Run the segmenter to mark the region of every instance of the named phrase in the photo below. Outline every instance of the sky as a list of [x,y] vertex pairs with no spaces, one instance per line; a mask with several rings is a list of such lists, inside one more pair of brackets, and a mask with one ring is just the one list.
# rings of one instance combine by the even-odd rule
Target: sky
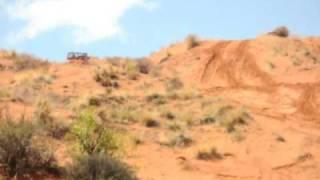
[[195,34],[201,38],[220,39],[241,39],[252,38],[272,30],[277,26],[286,25],[293,34],[301,36],[320,36],[320,0],[314,0],[222,0],[119,0],[0,0],[0,49],[13,49],[19,52],[26,52],[55,61],[64,61],[66,54],[70,51],[86,52],[93,56],[103,57],[108,56],[127,56],[134,57],[147,56],[163,47],[175,42],[183,40],[188,34]]

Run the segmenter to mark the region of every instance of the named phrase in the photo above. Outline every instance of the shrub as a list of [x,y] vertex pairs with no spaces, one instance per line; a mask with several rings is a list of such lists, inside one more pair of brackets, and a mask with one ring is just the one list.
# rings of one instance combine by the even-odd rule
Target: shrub
[[145,120],[144,123],[146,127],[150,128],[159,127],[160,125],[160,123],[158,121],[151,118],[149,118]]
[[171,79],[170,79],[167,84],[166,87],[167,85],[167,90],[170,91],[182,89],[184,86],[183,82],[178,78],[176,77]]
[[21,54],[13,53],[13,54],[11,57],[14,63],[14,67],[16,71],[20,71],[25,70],[34,69],[42,67],[48,67],[49,65],[49,63],[48,62],[29,54]]
[[147,102],[156,104],[157,105],[161,105],[166,104],[167,100],[166,102],[166,98],[165,96],[160,94],[155,93],[153,94],[152,94],[146,97]]
[[101,84],[102,86],[107,87],[111,87],[118,88],[119,86],[118,81],[117,83],[118,77],[118,75],[113,71],[112,70],[108,71],[104,69],[96,70],[94,77],[95,81]]
[[177,117],[176,116],[173,112],[169,111],[165,111],[161,113],[161,117],[165,118],[169,120],[173,120]]
[[225,106],[227,107],[222,107],[218,112],[217,117],[216,115],[217,122],[220,126],[224,127],[228,132],[232,132],[236,130],[236,126],[239,125],[243,125],[247,124],[247,121],[252,118],[251,117],[248,112],[243,109],[239,109],[229,106]]
[[92,155],[85,155],[77,159],[74,163],[68,170],[68,179],[73,180],[135,180],[137,179],[133,171],[125,164],[107,155],[98,154],[94,154]]
[[119,148],[115,137],[113,133],[105,128],[100,124],[98,124],[93,112],[88,110],[81,112],[78,117],[77,121],[74,125],[71,130],[71,134],[74,136],[81,151],[88,154],[101,153],[106,153],[111,155],[115,153],[115,151]]
[[151,66],[150,62],[146,59],[141,59],[137,60],[137,67],[140,73],[145,74],[149,74],[151,67]]
[[224,128],[229,132],[233,132],[235,131],[237,126],[240,125],[246,125],[251,118],[250,114],[245,110],[246,109],[234,107],[230,105],[226,104],[218,104],[217,107],[213,107],[210,112],[205,115],[205,118],[201,119],[200,122],[202,124],[206,124],[215,123],[220,126]]
[[51,172],[56,169],[54,156],[43,146],[37,146],[34,140],[34,126],[31,124],[24,121],[20,121],[19,123],[15,123],[9,120],[5,120],[1,119],[0,132],[0,163],[4,168],[5,175],[11,178],[16,177],[22,177],[25,175],[35,172]]
[[288,28],[284,26],[279,26],[281,27],[277,27],[276,29],[269,33],[269,34],[277,36],[286,38],[287,37],[290,35],[289,29]]
[[185,41],[186,41],[187,45],[187,48],[190,49],[191,49],[199,45],[200,43],[198,37],[195,35],[192,34],[188,36]]
[[216,148],[212,148],[208,151],[209,150],[203,150],[199,151],[197,155],[197,159],[202,160],[219,160],[223,159],[223,156],[217,152]]
[[125,66],[125,72],[129,79],[133,80],[137,80],[139,76],[139,71],[138,67],[137,62],[136,62],[132,60],[127,60]]
[[90,97],[88,100],[88,104],[91,106],[100,106],[101,105],[101,101],[99,97]]

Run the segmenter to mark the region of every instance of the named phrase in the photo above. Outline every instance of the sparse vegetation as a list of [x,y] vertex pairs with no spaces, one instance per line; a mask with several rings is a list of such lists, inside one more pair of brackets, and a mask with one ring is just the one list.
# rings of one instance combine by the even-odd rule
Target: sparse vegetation
[[224,128],[229,132],[231,132],[235,131],[237,126],[240,125],[244,125],[248,123],[248,122],[251,118],[250,114],[244,109],[242,108],[236,108],[230,105],[221,105],[212,109],[212,112],[208,114],[202,119],[200,123],[202,124],[215,123]]
[[37,103],[37,108],[34,114],[34,118],[36,119],[38,125],[44,134],[51,137],[58,139],[62,138],[69,130],[69,126],[63,122],[57,122],[55,118],[54,118],[52,114],[52,110],[50,105],[48,101],[41,101]]
[[167,90],[167,91],[171,91],[178,90],[182,89],[184,86],[183,82],[178,78],[176,77],[171,79],[167,82],[166,86]]
[[276,29],[269,33],[269,34],[285,38],[289,36],[290,34],[289,30],[288,28],[284,26],[279,26],[281,27],[277,27]]
[[41,146],[36,142],[34,125],[25,121],[22,119],[18,123],[14,123],[8,115],[7,118],[1,118],[0,129],[0,164],[4,167],[5,175],[10,178],[20,178],[28,174],[35,172],[45,172],[49,173],[57,170],[57,167],[55,163],[55,159],[52,153],[43,145]]
[[108,119],[111,121],[109,122],[124,124],[129,124],[137,122],[139,120],[139,116],[138,112],[135,108],[131,107],[116,107],[118,108],[113,108],[109,113],[110,115]]
[[178,133],[180,134],[176,134],[161,140],[160,141],[159,143],[162,145],[168,146],[171,147],[186,147],[190,146],[193,142],[192,138],[182,133]]
[[34,56],[29,54],[23,54],[25,53],[20,54],[13,52],[9,58],[10,59],[14,62],[14,67],[16,71],[20,71],[33,69],[40,68],[45,68],[49,66],[49,64],[48,62]]
[[95,75],[94,77],[95,81],[101,84],[101,85],[105,87],[109,87],[118,88],[119,86],[118,80],[119,78],[116,72],[113,70],[112,69],[108,71],[109,70],[103,69],[99,69],[95,71]]
[[116,159],[108,155],[98,154],[93,154],[91,155],[86,155],[82,156],[76,160],[72,166],[68,170],[68,179],[73,180],[135,180],[137,179],[134,173],[127,165]]

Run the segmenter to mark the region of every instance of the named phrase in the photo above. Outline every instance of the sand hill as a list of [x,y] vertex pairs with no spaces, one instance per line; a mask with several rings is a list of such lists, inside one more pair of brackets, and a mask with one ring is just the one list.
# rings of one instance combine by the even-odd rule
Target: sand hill
[[[94,110],[99,125],[120,132],[123,152],[121,159],[132,167],[141,180],[174,180],[178,179],[191,180],[195,179],[208,180],[217,179],[222,180],[237,179],[260,180],[320,180],[320,37],[298,38],[291,37],[285,38],[272,35],[264,35],[254,39],[234,41],[216,40],[187,40],[162,49],[146,58],[135,61],[127,58],[119,58],[91,59],[89,64],[53,63],[44,63],[33,57],[0,51],[0,107],[9,111],[14,118],[24,112],[30,121],[34,121],[39,111],[53,118],[53,132],[58,131],[60,126],[72,128],[77,121],[77,113],[89,107]],[[72,132],[67,132],[60,138],[45,135],[46,141],[50,143],[60,166],[67,167],[72,160],[70,153],[76,140],[72,138]],[[50,105],[50,111],[38,105],[44,101]],[[48,174],[41,178],[56,179],[65,179]]]

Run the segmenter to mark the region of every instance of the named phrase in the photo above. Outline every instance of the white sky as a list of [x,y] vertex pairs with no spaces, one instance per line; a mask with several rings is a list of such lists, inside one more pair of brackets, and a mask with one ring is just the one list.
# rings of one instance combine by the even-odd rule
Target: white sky
[[108,38],[121,35],[123,31],[121,28],[119,21],[122,16],[130,9],[137,6],[149,10],[155,9],[155,4],[149,0],[22,0],[8,1],[0,0],[0,7],[2,3],[6,3],[6,12],[11,19],[16,20],[23,20],[23,28],[18,31],[11,34],[14,41],[21,41],[35,38],[39,35],[48,31],[61,27],[71,27],[74,37],[75,43],[89,43]]

